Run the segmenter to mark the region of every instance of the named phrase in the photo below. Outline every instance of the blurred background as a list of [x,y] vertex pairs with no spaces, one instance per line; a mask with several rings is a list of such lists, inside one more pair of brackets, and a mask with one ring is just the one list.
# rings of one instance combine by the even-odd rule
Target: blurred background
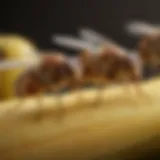
[[31,39],[36,42],[38,46],[42,49],[49,49],[58,48],[58,46],[54,46],[51,42],[51,35],[55,33],[69,33],[76,34],[78,27],[90,27],[103,34],[110,37],[118,42],[123,45],[131,48],[135,47],[137,39],[131,37],[126,34],[122,26],[127,22],[131,20],[145,20],[152,23],[157,24],[159,23],[159,10],[160,0],[148,0],[150,1],[143,0],[139,1],[139,0],[82,0],[43,0],[45,1],[35,0],[34,1],[28,0],[24,1],[20,0],[16,0],[12,1],[6,0],[1,5],[0,13],[1,19],[0,32],[6,32],[19,33]]
[[[65,48],[61,48],[57,46],[52,43],[51,38],[54,33],[64,33],[76,35],[78,28],[83,27],[89,27],[115,40],[120,44],[127,47],[131,48],[135,48],[138,39],[134,37],[129,36],[124,30],[124,24],[131,20],[144,20],[151,23],[155,24],[159,24],[160,18],[159,19],[160,9],[159,11],[160,1],[158,0],[105,0],[42,0],[25,0],[17,0],[11,1],[7,0],[3,2],[1,0],[0,11],[0,17],[1,21],[0,26],[0,32],[7,33],[17,33],[26,37],[30,39],[37,44],[38,48],[43,49],[59,49],[70,52],[74,52],[72,50],[68,50]],[[158,158],[158,153],[149,152],[149,156],[146,150],[145,158],[150,157],[149,159],[154,159]],[[155,146],[154,151],[157,150]],[[143,155],[140,159],[144,158]]]

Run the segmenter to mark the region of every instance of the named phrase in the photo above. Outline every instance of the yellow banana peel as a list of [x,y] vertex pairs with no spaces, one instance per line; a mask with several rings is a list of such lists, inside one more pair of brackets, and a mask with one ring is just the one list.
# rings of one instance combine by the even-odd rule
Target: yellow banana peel
[[[9,35],[0,35],[0,47],[3,47],[6,56],[6,60],[20,60],[25,59],[23,60],[31,59],[33,62],[33,59],[37,59],[36,49],[37,49],[35,45],[34,47],[34,44],[22,36],[16,35],[10,34],[12,35],[7,34]],[[14,97],[14,83],[15,81],[18,77],[24,70],[26,67],[23,66],[23,67],[12,68],[6,71],[0,71],[0,98],[1,100],[5,99],[9,99]]]

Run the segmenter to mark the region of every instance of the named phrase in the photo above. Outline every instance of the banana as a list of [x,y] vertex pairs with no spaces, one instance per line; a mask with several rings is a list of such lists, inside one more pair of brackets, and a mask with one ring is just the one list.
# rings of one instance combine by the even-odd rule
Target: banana
[[[31,60],[36,62],[38,57],[38,56],[36,53],[37,48],[36,47],[32,42],[22,36],[18,35],[9,34],[7,35],[0,35],[0,48],[3,55],[6,61],[7,60]],[[0,98],[1,100],[5,99],[9,99],[13,97],[14,97],[14,82],[17,78],[24,70],[27,66],[25,68],[24,64],[22,67],[13,68],[11,67],[10,69],[6,70],[0,70]]]

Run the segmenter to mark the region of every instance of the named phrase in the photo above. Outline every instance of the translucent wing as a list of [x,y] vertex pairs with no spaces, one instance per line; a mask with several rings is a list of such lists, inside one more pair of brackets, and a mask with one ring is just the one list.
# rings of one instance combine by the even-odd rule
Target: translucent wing
[[123,52],[126,51],[126,48],[123,47],[117,44],[118,43],[113,40],[104,36],[97,32],[91,29],[87,28],[82,28],[79,30],[79,34],[82,39],[94,44],[97,45],[97,44],[103,46],[104,44],[107,48],[107,46],[109,47],[113,47]]
[[105,37],[97,32],[91,29],[87,28],[82,28],[80,29],[79,30],[79,34],[82,39],[92,43],[95,44],[102,44],[106,42],[106,37]]
[[78,50],[82,50],[87,49],[92,52],[93,50],[93,52],[96,51],[96,47],[92,44],[86,41],[74,38],[74,37],[66,35],[59,35],[61,34],[57,35],[59,34],[55,35],[52,37],[52,42],[53,42],[63,47],[66,47],[70,49]]
[[132,61],[134,63],[135,69],[138,75],[141,75],[142,73],[142,62],[140,57],[137,51],[133,50],[133,52],[132,50],[128,56],[129,56],[129,57]]
[[125,30],[129,33],[135,36],[148,35],[150,35],[155,34],[160,31],[160,27],[154,25],[141,21],[130,21],[132,22],[128,22],[125,26]]
[[23,67],[29,67],[33,65],[35,63],[33,61],[21,60],[2,60],[4,61],[0,61],[0,71],[5,71],[16,68]]
[[68,57],[68,63],[75,72],[78,77],[81,78],[82,74],[82,65],[77,57],[70,57],[72,56]]

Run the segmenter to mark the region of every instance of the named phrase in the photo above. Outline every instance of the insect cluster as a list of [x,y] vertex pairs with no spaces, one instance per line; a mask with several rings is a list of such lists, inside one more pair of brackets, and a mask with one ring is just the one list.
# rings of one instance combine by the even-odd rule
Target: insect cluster
[[22,97],[44,93],[50,91],[58,92],[62,89],[67,87],[72,90],[80,88],[86,84],[100,85],[126,83],[134,83],[136,84],[143,79],[143,66],[148,65],[152,68],[159,68],[160,64],[160,34],[158,27],[151,26],[148,24],[140,22],[131,22],[126,25],[125,29],[131,33],[137,35],[142,36],[142,38],[138,44],[138,50],[130,50],[120,46],[115,42],[109,39],[90,29],[81,29],[79,32],[81,39],[75,38],[71,36],[64,35],[58,34],[53,36],[53,42],[64,47],[68,47],[77,50],[78,55],[74,56],[68,56],[62,53],[54,51],[38,51],[38,60],[36,64],[31,64],[27,62],[17,62],[16,64],[13,62],[6,62],[1,59],[0,68],[1,70],[5,70],[13,67],[17,67],[23,65],[29,65],[23,73],[19,76],[15,82],[15,94],[18,96],[24,96]]
[[[57,53],[53,52],[52,54],[45,52],[45,54],[41,55],[41,59],[39,64],[35,67],[30,68],[22,75],[18,79],[15,84],[16,92],[17,96],[27,96],[36,94],[51,90],[56,92],[63,88],[67,87],[72,90],[80,88],[86,84],[100,85],[104,85],[108,83],[113,83],[134,82],[138,82],[141,78],[140,66],[134,56],[131,56],[121,49],[121,50],[116,46],[111,46],[107,41],[104,48],[98,51],[94,50],[95,47],[90,49],[86,49],[86,45],[82,50],[77,56],[73,57],[65,55],[61,53]],[[76,39],[72,40],[76,43]],[[81,44],[80,40],[77,44]],[[61,37],[55,37],[58,38],[63,38]],[[88,43],[84,42],[86,44]],[[70,43],[72,45],[74,44]]]

